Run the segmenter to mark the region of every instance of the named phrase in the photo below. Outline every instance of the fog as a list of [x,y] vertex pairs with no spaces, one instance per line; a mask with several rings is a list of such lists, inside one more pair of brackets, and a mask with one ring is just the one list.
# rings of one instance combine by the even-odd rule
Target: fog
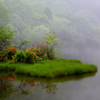
[[28,47],[33,46],[37,43],[43,41],[42,37],[45,36],[45,33],[53,30],[55,31],[57,36],[58,36],[58,41],[65,43],[61,46],[57,46],[56,49],[60,50],[64,53],[63,55],[59,54],[56,56],[63,57],[70,59],[78,59],[84,62],[85,63],[93,63],[93,61],[100,58],[100,10],[100,1],[98,0],[0,0],[0,26],[5,26],[5,27],[9,25],[16,31],[14,39],[12,43],[13,44],[22,40],[27,40],[32,42],[32,43],[28,45]]

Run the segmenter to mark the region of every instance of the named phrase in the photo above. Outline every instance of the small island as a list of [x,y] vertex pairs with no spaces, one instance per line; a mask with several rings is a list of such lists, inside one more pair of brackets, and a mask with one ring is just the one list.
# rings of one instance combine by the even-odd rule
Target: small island
[[60,58],[56,58],[53,60],[44,60],[38,63],[32,64],[20,63],[16,63],[10,64],[9,62],[5,63],[0,63],[0,70],[3,71],[3,70],[8,71],[15,71],[15,73],[20,74],[32,76],[39,77],[54,78],[54,77],[63,76],[69,75],[82,74],[95,72],[97,71],[97,67],[95,65],[91,64],[84,64],[78,60],[66,59]]
[[[60,76],[74,75],[78,74],[82,74],[96,72],[97,70],[97,66],[92,64],[83,64],[81,61],[74,59],[57,58],[55,58],[56,53],[61,53],[60,51],[56,51],[54,48],[55,45],[64,44],[62,43],[58,43],[57,40],[57,36],[56,36],[54,31],[53,30],[51,34],[50,32],[46,33],[46,37],[43,37],[44,40],[45,38],[45,43],[43,42],[39,43],[41,44],[36,44],[35,47],[31,47],[25,50],[22,50],[21,47],[22,46],[25,44],[29,43],[31,42],[26,40],[22,41],[19,47],[20,48],[16,48],[16,45],[12,45],[6,46],[5,47],[1,46],[0,59],[0,71],[15,71],[15,73],[20,74],[32,76],[36,77],[40,77],[53,78]],[[7,42],[6,40],[5,43]],[[3,28],[2,26],[1,28]],[[6,28],[5,30],[7,30]],[[11,39],[10,37],[9,39]],[[11,38],[11,35],[10,36]]]

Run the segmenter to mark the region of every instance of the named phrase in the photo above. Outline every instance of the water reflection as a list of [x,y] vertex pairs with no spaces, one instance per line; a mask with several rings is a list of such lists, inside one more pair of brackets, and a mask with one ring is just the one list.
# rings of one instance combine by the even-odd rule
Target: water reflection
[[57,86],[56,88],[57,84],[55,83],[49,83],[51,84],[47,84],[47,86],[43,88],[47,90],[45,91],[50,94],[54,94],[52,95],[56,94]]
[[23,89],[26,87],[26,82],[22,81],[21,80],[19,87],[20,91],[21,89],[21,94],[23,95],[27,95],[32,93]]
[[13,86],[12,82],[16,79],[10,76],[11,77],[8,77],[4,75],[0,75],[0,99],[3,100],[5,98],[10,97],[10,95],[18,91],[19,90],[14,89]]
[[9,99],[11,95],[15,93],[20,93],[20,95],[27,95],[32,94],[32,93],[31,89],[28,88],[32,88],[32,89],[36,87],[37,87],[36,89],[38,90],[40,86],[43,90],[46,90],[46,93],[51,94],[53,95],[57,93],[57,84],[60,83],[66,82],[69,81],[73,81],[80,80],[87,77],[92,77],[96,74],[95,73],[85,74],[80,75],[76,75],[64,77],[59,77],[52,79],[40,78],[34,77],[30,77],[21,75],[17,75],[12,72],[7,73],[3,72],[1,72],[0,75],[0,99],[3,100],[4,100],[4,99],[9,97]]

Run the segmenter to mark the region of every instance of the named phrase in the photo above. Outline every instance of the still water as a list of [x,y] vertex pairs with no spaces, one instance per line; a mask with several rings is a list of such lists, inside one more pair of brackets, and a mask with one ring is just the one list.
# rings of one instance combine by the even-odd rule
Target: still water
[[100,74],[99,69],[100,63],[99,61],[97,62],[92,62],[98,66],[98,71],[97,73],[93,73],[80,75],[76,75],[64,77],[59,77],[52,79],[38,78],[34,77],[30,77],[19,75],[17,75],[12,72],[0,72],[0,100],[100,100]]
[[61,77],[53,79],[48,79],[42,78],[44,79],[38,78],[28,77],[20,75],[17,75],[13,73],[7,73],[1,72],[0,77],[0,99],[3,100],[99,100],[100,94],[100,83],[98,75],[94,73],[81,75],[71,76],[65,77]]

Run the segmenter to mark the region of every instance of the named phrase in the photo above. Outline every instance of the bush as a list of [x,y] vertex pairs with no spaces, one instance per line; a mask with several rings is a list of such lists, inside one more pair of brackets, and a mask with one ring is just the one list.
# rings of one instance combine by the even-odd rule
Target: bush
[[36,52],[37,56],[41,57],[43,60],[47,59],[47,57],[46,53],[47,53],[45,44],[42,42],[40,43],[42,44],[37,44],[36,47]]
[[14,57],[12,58],[16,61],[14,62],[24,62],[24,53],[23,55],[24,51],[20,50],[22,51],[18,50],[17,51]]
[[4,47],[6,48],[1,51],[4,51],[6,55],[9,60],[13,59],[13,57],[16,53],[16,48],[15,47],[17,46],[13,45],[8,45],[10,46]]
[[36,62],[37,64],[37,57],[35,52],[32,51],[36,51],[34,49],[32,50],[26,50],[24,54],[25,62],[28,63],[35,63]]
[[35,52],[36,52],[36,49],[35,49],[31,47],[31,48],[25,51],[21,50],[22,51],[17,51],[17,52],[13,58],[16,62],[20,62],[31,63],[36,63],[41,60],[43,59],[41,58],[38,56],[37,56]]
[[0,53],[0,61],[3,62],[6,60],[6,53],[2,51]]
[[0,61],[5,61],[7,59],[11,60],[12,59],[13,59],[14,54],[15,56],[16,50],[15,45],[12,45],[5,47],[6,48],[1,50],[3,51],[0,52]]

